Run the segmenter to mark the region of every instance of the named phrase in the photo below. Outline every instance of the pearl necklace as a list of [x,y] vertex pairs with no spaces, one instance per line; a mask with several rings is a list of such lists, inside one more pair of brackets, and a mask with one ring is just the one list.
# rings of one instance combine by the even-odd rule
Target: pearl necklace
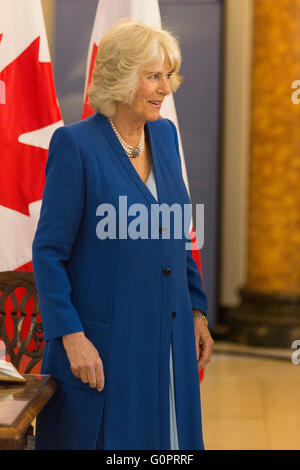
[[135,158],[139,156],[143,151],[145,143],[145,133],[143,128],[143,130],[140,142],[137,146],[131,146],[126,143],[122,138],[115,127],[113,122],[111,118],[109,118],[109,121],[120,142],[127,154],[129,158]]

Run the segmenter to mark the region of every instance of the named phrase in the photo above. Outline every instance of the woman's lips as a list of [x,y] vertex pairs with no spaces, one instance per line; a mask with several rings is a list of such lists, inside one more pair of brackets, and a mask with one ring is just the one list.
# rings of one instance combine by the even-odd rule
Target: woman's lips
[[162,102],[158,102],[158,104],[154,103],[150,101],[148,101],[149,104],[154,107],[159,109],[161,106]]

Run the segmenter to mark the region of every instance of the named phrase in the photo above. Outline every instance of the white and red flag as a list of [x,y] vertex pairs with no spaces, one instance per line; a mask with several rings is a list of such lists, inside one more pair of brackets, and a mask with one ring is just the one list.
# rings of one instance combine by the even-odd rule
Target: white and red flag
[[[82,120],[95,112],[91,107],[88,101],[87,91],[91,81],[91,78],[99,43],[105,34],[116,22],[126,18],[131,18],[157,28],[161,29],[161,19],[158,0],[149,0],[145,1],[137,0],[99,0],[90,41],[88,54],[84,96],[84,105],[83,107]],[[169,94],[165,99],[161,108],[161,116],[172,120],[177,128],[181,159],[183,176],[187,189],[190,194],[188,181],[185,162],[180,133],[173,94]],[[192,253],[198,267],[202,277],[201,261],[196,238],[192,222],[189,230],[193,249]],[[203,377],[203,369],[198,372],[201,381]]]
[[63,124],[59,107],[56,97],[51,63],[42,9],[40,0],[0,0],[0,82],[1,86],[0,115],[0,263],[0,271],[17,270],[32,271],[32,243],[39,216],[45,179],[45,166],[48,155],[49,142],[55,129]]

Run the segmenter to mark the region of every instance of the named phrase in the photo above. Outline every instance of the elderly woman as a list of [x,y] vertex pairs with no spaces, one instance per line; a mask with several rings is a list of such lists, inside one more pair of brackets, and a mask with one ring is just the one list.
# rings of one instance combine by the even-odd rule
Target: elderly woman
[[[176,39],[167,31],[155,29],[137,22],[125,21],[112,28],[101,41],[96,60],[89,95],[90,104],[97,112],[85,120],[57,129],[52,137],[46,169],[46,180],[40,217],[33,245],[33,266],[40,302],[45,342],[42,372],[50,374],[60,382],[60,388],[37,418],[37,449],[203,449],[198,369],[203,367],[210,361],[213,341],[207,327],[206,314],[207,304],[198,268],[184,236],[178,237],[178,221],[167,223],[159,210],[156,220],[152,207],[169,208],[175,204],[181,209],[190,201],[182,175],[176,128],[170,120],[159,117],[163,99],[180,85],[181,54]],[[149,227],[158,229],[149,233]]]

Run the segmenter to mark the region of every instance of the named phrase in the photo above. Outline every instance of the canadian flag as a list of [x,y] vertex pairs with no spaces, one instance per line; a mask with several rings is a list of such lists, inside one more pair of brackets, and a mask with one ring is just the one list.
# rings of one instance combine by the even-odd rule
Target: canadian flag
[[[91,81],[91,78],[99,43],[107,31],[118,21],[124,18],[131,18],[157,28],[161,29],[161,19],[158,0],[149,0],[145,1],[137,0],[99,0],[90,41],[88,54],[84,96],[84,104],[83,108],[82,119],[83,119],[96,112],[91,107],[88,101],[87,91]],[[188,192],[190,193],[182,144],[177,117],[173,94],[169,94],[164,100],[161,110],[161,116],[172,120],[177,128],[180,151],[183,176]],[[202,277],[201,261],[195,234],[192,222],[189,230],[193,249],[192,253],[197,264]],[[203,380],[203,369],[199,371],[199,380]]]
[[31,247],[39,216],[45,178],[45,167],[50,139],[55,129],[63,124],[62,118],[56,96],[42,8],[40,0],[0,0],[0,162],[1,166],[0,177],[0,271],[17,270],[32,271],[32,258]]

